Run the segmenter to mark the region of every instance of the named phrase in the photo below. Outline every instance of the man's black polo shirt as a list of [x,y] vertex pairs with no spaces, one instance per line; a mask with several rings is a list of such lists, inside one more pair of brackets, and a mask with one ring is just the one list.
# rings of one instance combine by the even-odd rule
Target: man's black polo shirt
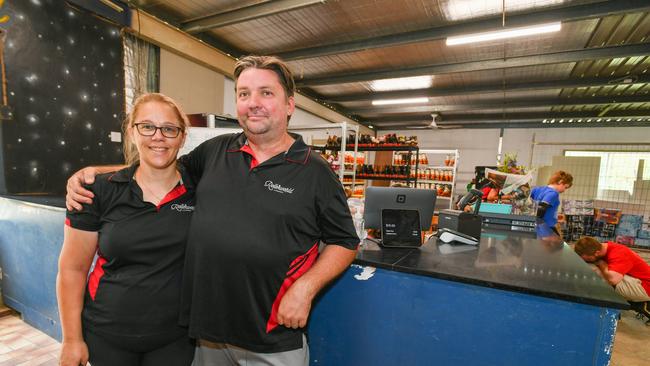
[[187,330],[178,326],[181,279],[187,236],[194,205],[194,190],[188,177],[184,175],[182,182],[166,195],[158,206],[143,201],[141,189],[133,178],[137,165],[113,173],[98,175],[94,183],[89,187],[95,196],[92,204],[84,206],[82,211],[67,212],[66,224],[76,229],[99,232],[99,243],[98,256],[93,272],[89,275],[82,316],[83,321],[92,331],[105,336],[170,336],[186,334]]
[[359,241],[355,231],[341,184],[324,159],[305,145],[298,135],[293,136],[296,140],[289,150],[258,165],[247,145],[245,134],[220,136],[205,142],[181,160],[197,183],[197,206],[192,220],[187,252],[183,291],[181,324],[189,324],[190,336],[214,342],[221,342],[239,346],[254,352],[279,352],[301,348],[303,330],[296,330],[277,325],[275,315],[282,296],[294,281],[308,270],[316,260],[319,241],[355,249]]

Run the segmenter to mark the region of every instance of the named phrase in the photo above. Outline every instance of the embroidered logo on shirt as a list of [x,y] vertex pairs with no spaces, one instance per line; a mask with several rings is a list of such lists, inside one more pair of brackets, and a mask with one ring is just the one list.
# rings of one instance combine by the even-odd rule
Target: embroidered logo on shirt
[[275,184],[271,181],[266,181],[264,185],[266,187],[271,191],[272,191],[280,193],[286,193],[291,194],[294,190],[294,188],[291,188],[283,187],[279,184]]
[[171,209],[180,212],[189,212],[194,211],[194,206],[190,206],[186,204],[173,204],[172,206],[171,204]]

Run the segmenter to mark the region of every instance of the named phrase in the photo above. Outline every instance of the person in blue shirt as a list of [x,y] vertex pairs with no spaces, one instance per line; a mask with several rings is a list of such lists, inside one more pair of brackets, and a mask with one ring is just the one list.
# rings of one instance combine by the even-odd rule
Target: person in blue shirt
[[537,217],[543,220],[548,227],[552,228],[559,236],[560,234],[559,230],[557,227],[557,212],[560,205],[559,195],[571,187],[573,183],[573,179],[572,175],[564,171],[556,171],[550,178],[547,186],[539,186],[532,189],[531,194],[531,199],[536,202],[538,206],[537,213]]

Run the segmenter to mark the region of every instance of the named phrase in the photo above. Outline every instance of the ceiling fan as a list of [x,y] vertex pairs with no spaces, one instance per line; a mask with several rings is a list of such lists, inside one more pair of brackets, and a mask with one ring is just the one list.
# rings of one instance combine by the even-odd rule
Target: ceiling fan
[[451,129],[462,128],[462,125],[458,124],[459,125],[443,125],[441,126],[437,124],[437,120],[439,120],[440,114],[435,112],[430,114],[432,119],[430,123],[431,124],[429,124],[425,126],[408,126],[405,128],[410,129],[429,129],[433,130],[442,129]]

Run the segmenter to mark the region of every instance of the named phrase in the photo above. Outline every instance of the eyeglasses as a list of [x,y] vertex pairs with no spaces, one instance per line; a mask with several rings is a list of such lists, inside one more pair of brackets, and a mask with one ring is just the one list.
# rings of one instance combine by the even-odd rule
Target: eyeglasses
[[179,135],[182,130],[182,128],[174,126],[166,126],[158,127],[150,123],[142,123],[135,123],[136,128],[139,134],[143,136],[151,136],[155,135],[156,131],[160,130],[163,136],[169,138],[175,138]]

